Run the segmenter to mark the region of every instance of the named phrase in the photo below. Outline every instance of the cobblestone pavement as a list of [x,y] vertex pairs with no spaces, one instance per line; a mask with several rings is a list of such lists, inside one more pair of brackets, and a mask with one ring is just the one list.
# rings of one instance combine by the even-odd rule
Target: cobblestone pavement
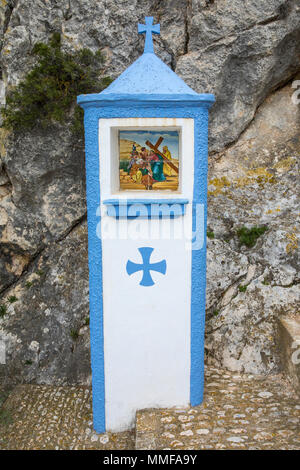
[[136,440],[134,431],[115,434],[109,433],[98,435],[92,430],[92,416],[91,389],[87,387],[61,387],[30,385],[22,385],[15,388],[0,411],[0,449],[135,449],[295,449],[300,450],[300,402],[288,385],[278,377],[269,378],[237,374],[210,368],[206,373],[206,382],[204,403],[200,406],[190,409],[154,410],[145,410],[137,413]]
[[91,389],[86,387],[61,387],[30,385],[22,385],[15,388],[0,411],[0,449],[130,449],[134,449],[134,432],[127,432],[115,434],[109,433],[98,435],[92,429],[92,414]]
[[249,449],[279,449],[300,450],[300,401],[287,384],[278,377],[270,378],[247,375],[241,375],[215,369],[209,369],[206,373],[206,384],[204,401],[202,405],[191,409],[175,410],[145,410],[137,413],[136,434],[136,449]]

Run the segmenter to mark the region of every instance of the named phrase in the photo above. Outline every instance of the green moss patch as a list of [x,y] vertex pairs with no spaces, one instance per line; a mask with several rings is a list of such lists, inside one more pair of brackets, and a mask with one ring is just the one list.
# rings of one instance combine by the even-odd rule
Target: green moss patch
[[7,316],[8,311],[7,313],[7,309],[6,305],[2,304],[0,306],[0,318],[3,318],[6,314]]
[[79,337],[79,331],[74,329],[71,329],[70,334],[71,337],[74,341],[78,339]]
[[266,232],[268,228],[265,226],[259,227],[255,226],[250,229],[243,227],[238,230],[237,231],[237,235],[239,239],[240,244],[246,246],[250,248],[254,247],[258,238]]
[[247,288],[247,285],[239,285],[238,288],[240,292],[246,292]]

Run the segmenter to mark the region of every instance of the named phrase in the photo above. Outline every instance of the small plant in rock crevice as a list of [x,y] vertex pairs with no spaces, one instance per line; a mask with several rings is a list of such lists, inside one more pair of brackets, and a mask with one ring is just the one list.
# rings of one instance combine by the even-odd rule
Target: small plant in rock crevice
[[247,285],[239,285],[238,288],[240,292],[246,292],[247,288]]
[[8,313],[6,305],[2,304],[0,306],[0,318],[3,318]]
[[79,338],[79,331],[75,329],[71,329],[70,334],[71,338],[75,341]]
[[18,301],[18,298],[14,295],[12,295],[8,297],[6,302],[1,304],[0,305],[0,319],[5,317],[9,312],[8,310],[8,306]]
[[268,228],[267,226],[263,226],[259,227],[255,226],[251,228],[243,227],[237,230],[237,235],[239,239],[240,245],[244,245],[250,248],[254,247],[258,238],[266,232]]
[[72,129],[75,134],[83,131],[82,117],[83,113],[82,109],[76,106],[76,99],[79,94],[99,92],[105,88],[112,80],[107,76],[99,78],[103,70],[104,58],[99,51],[94,53],[88,49],[81,49],[72,54],[61,50],[61,37],[60,33],[54,33],[49,44],[37,43],[33,48],[32,53],[37,59],[36,65],[17,86],[8,93],[5,106],[1,111],[3,119],[3,127],[17,131],[22,130],[29,130],[38,125],[45,128],[55,122],[64,123],[68,115],[73,116],[73,122]]

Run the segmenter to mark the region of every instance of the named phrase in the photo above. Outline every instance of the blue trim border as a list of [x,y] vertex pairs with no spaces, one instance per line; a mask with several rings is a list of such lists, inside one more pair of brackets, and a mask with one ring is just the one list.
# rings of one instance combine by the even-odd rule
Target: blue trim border
[[203,106],[205,105],[209,107],[215,102],[215,98],[213,94],[142,94],[132,94],[110,93],[100,93],[98,94],[79,95],[77,98],[77,102],[81,107],[102,106],[118,106],[122,105],[126,107],[133,103],[142,103],[144,107],[148,105],[152,106],[158,102],[160,107],[168,106],[177,106],[178,104],[184,106]]
[[99,176],[99,156],[98,133],[98,118],[95,114],[92,109],[87,109],[84,116],[85,138],[86,170],[86,188],[88,224],[89,278],[90,321],[91,364],[92,372],[93,423],[95,431],[99,433],[104,433],[106,428],[105,421],[105,385],[104,362],[103,308],[103,287],[102,264],[102,239],[96,235],[101,232],[101,220],[98,219],[100,203],[101,190]]
[[[200,249],[192,249],[191,290],[191,360],[190,383],[190,402],[191,406],[196,406],[202,403],[204,391],[204,345],[205,323],[206,291],[206,247],[207,213],[207,180],[208,164],[207,160],[208,152],[208,121],[209,115],[208,108],[203,107],[195,119],[194,124],[194,174],[192,230],[193,234],[193,239],[201,239],[203,242]],[[197,204],[201,204],[204,209],[204,227],[197,219]],[[198,233],[202,231],[205,233]]]

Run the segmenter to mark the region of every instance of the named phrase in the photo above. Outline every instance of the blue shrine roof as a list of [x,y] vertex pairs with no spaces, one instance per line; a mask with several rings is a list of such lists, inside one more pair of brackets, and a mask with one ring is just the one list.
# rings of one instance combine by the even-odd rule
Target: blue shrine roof
[[144,53],[115,80],[108,87],[98,94],[80,95],[76,101],[81,105],[95,103],[105,102],[128,101],[185,101],[191,103],[197,103],[202,102],[209,106],[215,101],[213,94],[198,94],[191,88],[159,58],[155,55],[153,45],[152,34],[160,34],[160,24],[153,25],[153,17],[146,17],[145,21],[146,25],[138,24],[138,34],[146,33]]
[[160,59],[153,53],[144,53],[112,83],[100,94],[116,93],[141,94],[189,94],[196,95],[197,93],[193,90]]

